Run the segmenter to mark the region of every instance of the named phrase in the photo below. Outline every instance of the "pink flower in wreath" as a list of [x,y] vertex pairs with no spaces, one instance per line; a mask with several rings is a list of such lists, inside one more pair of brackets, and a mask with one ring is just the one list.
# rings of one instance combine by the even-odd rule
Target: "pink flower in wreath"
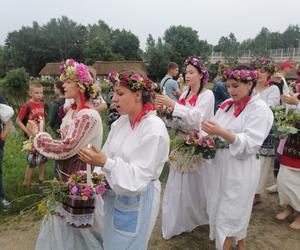
[[241,69],[240,74],[242,80],[246,80],[247,79],[248,71],[246,70],[242,70]]
[[131,76],[131,80],[138,82],[141,78],[139,75],[136,74]]
[[89,71],[87,66],[81,63],[77,65],[76,70],[76,75],[78,79],[80,82],[81,83],[86,83],[90,81],[91,80],[90,78]]
[[68,59],[66,62],[67,65],[70,66],[75,66],[76,62],[74,59]]
[[105,190],[105,185],[103,184],[99,184],[101,185],[98,185],[95,187],[96,191],[97,194],[102,195],[105,193],[106,189]]

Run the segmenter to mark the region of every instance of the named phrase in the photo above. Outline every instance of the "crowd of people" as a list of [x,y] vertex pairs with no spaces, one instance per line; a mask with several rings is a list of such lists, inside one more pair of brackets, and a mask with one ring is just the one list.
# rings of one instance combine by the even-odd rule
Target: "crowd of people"
[[[102,147],[102,121],[99,113],[108,107],[101,95],[94,77],[86,65],[69,59],[62,63],[60,80],[55,83],[54,90],[56,96],[50,104],[48,115],[49,123],[54,133],[45,130],[45,110],[43,100],[43,87],[37,80],[29,83],[30,100],[22,105],[16,119],[16,124],[24,132],[24,136],[33,140],[34,149],[27,154],[28,166],[25,173],[23,187],[30,187],[32,174],[36,167],[39,171],[39,183],[44,182],[45,162],[49,159],[55,159],[53,177],[60,181],[66,181],[71,174],[79,170],[86,170],[87,164],[104,173],[108,184],[106,193],[96,198],[94,224],[88,228],[75,228],[67,224],[63,217],[56,214],[49,215],[43,220],[36,245],[36,249],[87,249],[146,249],[158,214],[160,204],[161,186],[159,179],[170,152],[170,141],[167,128],[175,130],[177,139],[182,141],[189,133],[197,132],[200,138],[208,135],[217,137],[227,145],[217,151],[213,159],[205,159],[200,156],[188,157],[186,151],[171,151],[176,160],[170,161],[170,169],[162,200],[162,235],[165,240],[192,230],[198,226],[208,224],[210,229],[209,238],[215,241],[216,249],[229,250],[235,243],[239,250],[246,249],[247,230],[253,206],[264,201],[261,195],[266,188],[270,192],[278,192],[280,204],[285,209],[275,216],[279,220],[284,220],[295,213],[294,221],[288,226],[294,230],[300,229],[300,131],[280,140],[277,136],[272,108],[282,105],[287,109],[296,109],[300,114],[300,68],[286,61],[278,65],[268,58],[258,58],[248,65],[237,65],[231,68],[221,64],[212,91],[207,87],[209,73],[201,58],[190,56],[184,62],[184,77],[179,76],[179,67],[177,63],[169,62],[167,75],[160,82],[160,91],[153,92],[158,86],[146,77],[127,70],[109,73],[108,79],[112,88],[111,99],[106,102],[114,106],[114,119],[110,120],[110,132]],[[2,163],[4,141],[9,131],[10,120],[1,118],[0,159]],[[9,209],[11,205],[4,195],[2,185],[2,168],[0,164],[0,200],[2,208]],[[286,79],[292,69],[296,69],[299,77],[292,88]],[[273,164],[274,171],[274,186],[267,188],[265,182]],[[171,120],[162,115],[165,108],[171,116]],[[294,126],[300,130],[300,119]],[[1,97],[0,103],[7,103]],[[61,209],[58,203],[55,209]]]

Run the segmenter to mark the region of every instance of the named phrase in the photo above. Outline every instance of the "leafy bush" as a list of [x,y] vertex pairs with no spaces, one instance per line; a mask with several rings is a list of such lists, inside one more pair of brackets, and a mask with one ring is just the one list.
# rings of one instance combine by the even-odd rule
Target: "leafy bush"
[[13,69],[6,73],[5,79],[4,86],[3,86],[8,93],[12,93],[16,94],[16,92],[19,94],[25,94],[28,89],[29,75],[26,71],[25,68],[22,67],[22,68]]

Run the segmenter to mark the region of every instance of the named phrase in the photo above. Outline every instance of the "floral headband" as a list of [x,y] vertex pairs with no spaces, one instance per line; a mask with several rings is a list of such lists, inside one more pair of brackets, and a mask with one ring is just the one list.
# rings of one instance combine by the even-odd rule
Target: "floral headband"
[[60,67],[60,74],[61,72],[60,79],[62,81],[64,81],[68,79],[75,81],[78,85],[80,89],[80,90],[83,94],[87,88],[89,94],[91,98],[95,98],[97,94],[98,90],[98,87],[91,76],[87,65],[80,63],[79,63],[72,59],[68,59],[65,61],[61,62]]
[[132,74],[128,72],[124,72],[120,73],[113,71],[109,73],[108,78],[108,79],[113,86],[123,86],[128,88],[133,91],[155,91],[157,88],[157,84],[145,78],[138,74]]
[[191,56],[187,58],[184,63],[184,64],[185,69],[189,64],[195,67],[198,71],[200,73],[203,75],[202,79],[202,83],[205,84],[208,82],[209,76],[208,72],[207,67],[204,66],[203,62],[199,58],[192,56]]
[[223,77],[225,81],[229,79],[234,79],[237,81],[245,82],[252,81],[257,79],[257,72],[252,70],[248,70],[244,69],[240,70],[233,70],[233,71],[228,67],[223,75]]
[[251,62],[251,65],[253,69],[264,69],[268,72],[273,75],[277,70],[276,64],[275,64],[271,58],[267,58],[262,57],[258,58],[255,61]]

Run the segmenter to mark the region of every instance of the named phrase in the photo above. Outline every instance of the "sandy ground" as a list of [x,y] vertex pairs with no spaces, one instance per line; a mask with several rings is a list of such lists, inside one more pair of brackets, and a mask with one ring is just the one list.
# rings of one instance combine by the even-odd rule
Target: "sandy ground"
[[[275,220],[275,215],[281,209],[278,204],[278,195],[263,194],[263,202],[254,208],[248,232],[247,242],[248,250],[300,250],[300,231],[294,231],[288,227],[289,224],[293,218],[289,218],[289,221],[279,222]],[[34,249],[35,242],[41,221],[30,217],[26,217],[16,222],[7,223],[0,225],[0,250],[29,250]],[[214,243],[208,240],[208,226],[201,226],[192,231],[173,238],[167,241],[163,240],[161,236],[161,212],[156,223],[149,245],[149,250],[176,250],[185,249],[189,250],[196,249],[200,249],[207,250],[214,249]],[[269,184],[271,184],[271,174],[269,175]]]

